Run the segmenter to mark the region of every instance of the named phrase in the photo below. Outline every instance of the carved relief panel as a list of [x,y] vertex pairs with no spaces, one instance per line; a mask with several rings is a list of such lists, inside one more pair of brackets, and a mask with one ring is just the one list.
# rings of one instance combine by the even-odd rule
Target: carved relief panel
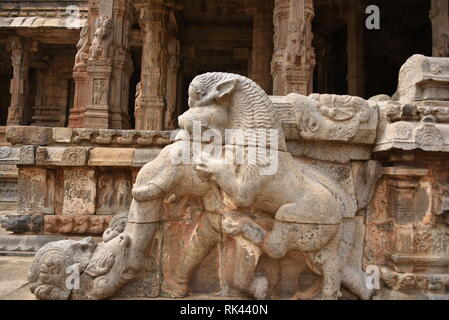
[[97,187],[97,214],[113,214],[122,212],[128,210],[132,198],[131,191],[133,183],[132,182],[132,176],[131,172],[123,170],[119,171],[111,170],[101,170],[98,172]]
[[53,176],[51,172],[47,174],[47,170],[42,168],[26,168],[19,168],[18,189],[18,213],[23,214],[54,214],[54,208],[53,204],[54,194],[54,184],[47,181],[47,177],[51,177],[49,181],[53,181]]
[[82,168],[66,168],[64,171],[64,195],[63,214],[70,215],[91,214],[95,214],[95,198],[96,194],[95,171],[93,170]]

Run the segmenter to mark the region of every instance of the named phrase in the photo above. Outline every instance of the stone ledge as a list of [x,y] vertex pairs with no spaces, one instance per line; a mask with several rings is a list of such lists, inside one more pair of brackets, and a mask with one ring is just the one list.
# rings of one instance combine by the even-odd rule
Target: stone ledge
[[108,215],[78,215],[74,216],[70,215],[46,215],[44,218],[44,234],[61,234],[100,235],[107,229],[108,225],[112,218],[112,216]]
[[90,147],[103,146],[120,148],[127,147],[150,147],[148,146],[162,147],[171,143],[170,139],[171,131],[157,131],[135,130],[76,128],[65,128],[61,127],[55,128],[32,126],[11,126],[6,128],[6,138],[9,143],[19,146],[26,145],[51,146],[79,146]]
[[31,165],[35,164],[35,146],[28,145],[30,146],[26,146],[16,147],[6,146],[0,147],[0,165]]
[[[46,244],[50,242],[62,240],[72,239],[79,240],[85,237],[72,237],[61,235],[0,235],[0,252],[2,252],[0,255],[6,255],[6,253],[10,253],[7,255],[12,255],[12,253],[17,252],[21,253],[26,252],[36,252]],[[102,241],[100,237],[92,237],[97,243]]]
[[42,215],[20,214],[6,214],[0,217],[0,225],[5,229],[12,232],[17,233],[24,233],[28,232],[37,233],[42,233],[44,224],[44,220]]
[[135,149],[133,161],[132,166],[135,167],[141,167],[145,165],[147,163],[155,159],[159,154],[162,149],[152,148],[148,148],[150,149]]
[[36,164],[42,166],[46,165],[63,166],[85,166],[87,163],[90,148],[86,147],[38,147],[36,153]]
[[135,149],[131,148],[92,148],[90,152],[88,163],[89,166],[133,166],[134,154]]
[[449,152],[449,125],[429,122],[423,122],[426,120],[422,120],[421,122],[400,121],[386,124],[385,128],[379,135],[374,151],[376,152],[385,151],[393,149],[408,150],[420,149],[424,151],[435,152]]
[[7,141],[14,145],[47,145],[52,143],[52,137],[53,133],[52,128],[45,127],[23,126],[11,126],[6,128],[6,137]]

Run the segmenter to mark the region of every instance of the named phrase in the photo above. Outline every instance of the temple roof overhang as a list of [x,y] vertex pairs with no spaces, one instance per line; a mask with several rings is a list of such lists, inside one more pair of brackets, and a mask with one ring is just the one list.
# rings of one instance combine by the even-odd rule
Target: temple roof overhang
[[83,26],[87,19],[74,19],[69,21],[66,17],[47,17],[33,16],[31,17],[9,17],[5,18],[0,16],[0,28],[56,28],[79,29]]

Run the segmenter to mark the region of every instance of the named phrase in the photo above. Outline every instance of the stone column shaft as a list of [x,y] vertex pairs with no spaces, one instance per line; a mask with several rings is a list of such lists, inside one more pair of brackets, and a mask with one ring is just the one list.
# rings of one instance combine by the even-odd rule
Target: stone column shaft
[[141,130],[162,130],[164,123],[165,95],[166,91],[167,55],[167,30],[166,26],[167,20],[167,8],[161,4],[151,1],[140,8],[140,22],[144,31],[144,37],[142,53],[142,67],[141,82],[142,90],[140,119],[136,122],[136,129]]
[[273,35],[273,19],[271,13],[257,12],[254,16],[253,36],[252,65],[250,72],[250,78],[256,82],[263,89],[270,95],[272,92],[272,79],[270,65],[272,57]]
[[11,58],[13,69],[13,77],[10,86],[11,102],[8,111],[7,126],[18,125],[24,124],[24,118],[28,89],[29,52],[26,47],[27,45],[20,37],[11,37],[8,44],[11,54]]
[[348,86],[348,95],[364,97],[364,68],[363,45],[363,33],[362,35],[363,22],[358,10],[353,10],[352,14],[348,15],[346,20],[347,24],[347,44],[348,66],[347,82]]
[[181,64],[180,57],[180,42],[177,40],[175,32],[170,35],[169,48],[168,46],[169,59],[167,67],[166,100],[167,108],[166,107],[164,129],[168,129],[173,130],[176,126],[176,110],[178,99],[178,75]]
[[449,1],[445,0],[431,0],[431,4],[430,17],[432,25],[432,37],[433,41],[432,50],[432,55],[438,57],[448,57],[449,55]]

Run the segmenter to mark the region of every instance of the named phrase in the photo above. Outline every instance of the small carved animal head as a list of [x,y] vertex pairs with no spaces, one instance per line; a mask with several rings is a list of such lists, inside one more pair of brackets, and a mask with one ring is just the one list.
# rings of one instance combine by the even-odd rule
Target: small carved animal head
[[66,271],[67,267],[78,264],[81,273],[87,265],[95,249],[96,245],[95,241],[89,237],[80,241],[66,240],[58,241],[49,243],[42,247],[36,254],[28,274],[28,279],[31,284],[30,288],[31,292],[35,294],[38,299],[65,300],[69,298],[71,291],[66,285],[67,275]]

